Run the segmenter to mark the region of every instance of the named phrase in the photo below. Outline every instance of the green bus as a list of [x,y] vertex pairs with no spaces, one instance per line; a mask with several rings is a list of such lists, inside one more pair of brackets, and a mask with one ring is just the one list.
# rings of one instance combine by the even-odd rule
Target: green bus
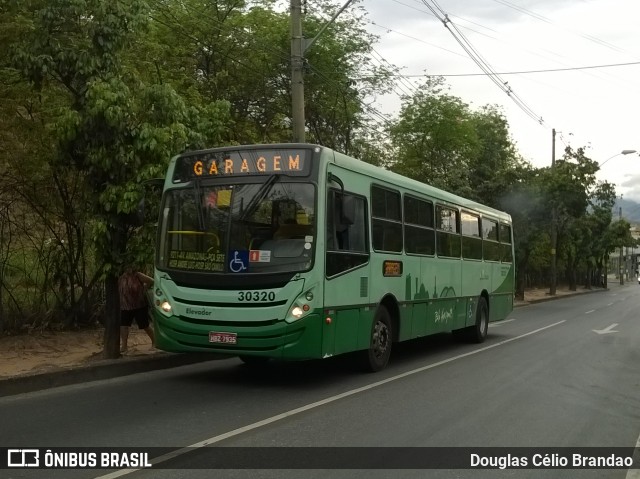
[[514,287],[513,245],[510,215],[371,165],[322,146],[306,144],[275,144],[225,147],[184,153],[172,158],[165,178],[159,218],[152,306],[157,348],[172,352],[211,352],[237,356],[247,363],[260,363],[273,358],[292,360],[324,358],[352,352],[367,370],[376,371],[386,367],[393,343],[449,331],[475,342],[485,341],[489,322],[503,319],[512,311]]

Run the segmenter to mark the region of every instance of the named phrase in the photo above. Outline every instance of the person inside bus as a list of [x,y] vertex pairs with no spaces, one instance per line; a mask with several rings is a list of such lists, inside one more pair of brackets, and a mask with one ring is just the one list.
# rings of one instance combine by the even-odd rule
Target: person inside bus
[[130,329],[134,320],[139,329],[145,330],[150,339],[153,347],[154,341],[154,334],[153,330],[150,326],[147,296],[147,289],[153,285],[153,279],[146,275],[138,271],[132,266],[128,266],[118,280],[118,285],[120,302],[121,320],[120,332],[121,348],[121,353],[125,354],[128,350],[128,341]]

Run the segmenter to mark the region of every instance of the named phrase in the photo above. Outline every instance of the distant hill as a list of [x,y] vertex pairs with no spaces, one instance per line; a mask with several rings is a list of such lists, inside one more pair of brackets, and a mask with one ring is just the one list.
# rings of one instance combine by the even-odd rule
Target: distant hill
[[618,218],[620,211],[620,206],[622,209],[622,217],[631,223],[640,224],[640,203],[630,200],[617,198],[615,206],[613,211],[613,215],[614,219]]

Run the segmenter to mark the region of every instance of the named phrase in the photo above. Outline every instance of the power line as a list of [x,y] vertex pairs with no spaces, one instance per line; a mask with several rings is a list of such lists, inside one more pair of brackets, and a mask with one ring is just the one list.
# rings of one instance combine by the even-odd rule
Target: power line
[[[575,71],[592,69],[596,69],[616,67],[627,66],[640,65],[640,62],[625,62],[627,63],[606,64],[574,67],[558,68],[551,69],[531,70],[514,71],[504,72],[496,72],[496,74],[501,75],[532,74],[537,73],[548,73],[568,71]],[[483,73],[463,73],[461,74],[434,74],[435,76],[450,77],[484,76],[487,74]],[[404,75],[405,77],[412,78],[425,76],[423,75]]]
[[[487,33],[469,27],[464,25],[458,25],[459,27],[474,33],[501,43],[506,43],[509,47],[513,46],[513,42],[507,42]],[[478,26],[483,29],[497,34],[496,30],[463,17],[457,16],[449,13],[448,18],[456,18],[464,22]],[[398,0],[393,0],[395,3],[433,17],[438,18],[436,15],[423,9],[408,4]],[[521,48],[533,55],[549,60],[550,58],[537,52],[524,47]],[[565,67],[569,64],[565,62],[559,62],[554,59],[552,61],[559,63]],[[559,56],[564,57],[557,51],[553,52],[554,57]],[[411,0],[418,4],[423,5],[422,0]],[[401,35],[403,34],[387,28],[387,32],[397,33]],[[465,76],[463,75],[437,75],[450,77],[457,76]],[[408,37],[416,40],[421,41],[412,37]],[[381,24],[380,27],[385,28]]]
[[435,0],[431,0],[433,5],[429,4],[427,0],[422,0],[425,5],[443,24],[462,48],[494,84],[510,97],[515,104],[526,114],[535,121],[542,125],[544,123],[541,117],[534,112],[513,90],[508,84],[508,82],[501,79],[488,62],[482,56],[456,26],[438,4]]
[[385,74],[389,74],[390,78],[397,78],[398,80],[396,85],[398,88],[404,95],[409,96],[417,91],[415,87],[402,73],[394,74],[394,71],[399,72],[398,67],[392,64],[387,60],[376,50],[372,47],[372,53],[378,56],[379,60],[372,55],[372,58],[375,59],[381,63],[382,70]]
[[409,35],[402,32],[397,31],[385,26],[379,24],[373,21],[369,21],[370,24],[376,27],[381,28],[387,31],[387,32],[391,32],[422,43],[458,56],[466,57],[458,52],[444,48],[435,44],[426,41],[420,38]]
[[559,28],[562,28],[574,34],[612,50],[622,53],[628,53],[622,49],[612,44],[598,38],[575,30],[567,29],[563,27],[560,27],[551,20],[544,16],[533,11],[514,4],[506,0],[492,0],[495,2],[503,5],[525,14],[540,21],[544,22]]
[[[497,33],[495,29],[490,28],[478,23],[465,18],[451,14],[448,16],[452,17],[457,18],[466,22],[480,27],[493,32]],[[431,15],[437,18],[437,16],[431,13],[411,5],[402,2],[398,0],[391,0],[408,8],[424,13],[428,15]],[[421,3],[421,0],[413,0],[417,3]],[[470,30],[481,34],[481,33],[471,29]],[[467,28],[469,27],[464,27]]]

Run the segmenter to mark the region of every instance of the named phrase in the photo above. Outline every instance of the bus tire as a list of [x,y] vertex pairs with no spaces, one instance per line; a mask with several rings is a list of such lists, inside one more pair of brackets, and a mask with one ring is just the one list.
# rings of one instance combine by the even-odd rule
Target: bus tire
[[380,305],[375,314],[371,330],[370,341],[370,345],[368,349],[361,352],[361,364],[364,370],[368,372],[376,372],[382,370],[387,364],[389,360],[392,346],[393,336],[392,324],[390,314],[385,306]]
[[466,329],[466,337],[469,342],[478,343],[484,342],[488,333],[489,316],[487,303],[484,297],[479,297],[478,304],[476,310],[476,321],[474,325]]

